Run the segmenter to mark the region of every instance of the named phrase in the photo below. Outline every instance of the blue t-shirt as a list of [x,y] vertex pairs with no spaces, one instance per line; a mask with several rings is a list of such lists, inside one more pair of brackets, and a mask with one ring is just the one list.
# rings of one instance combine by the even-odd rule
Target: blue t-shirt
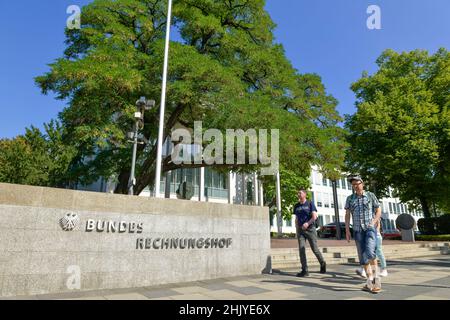
[[312,212],[317,212],[317,210],[315,206],[311,201],[307,200],[302,205],[301,203],[297,203],[294,207],[294,213],[296,216],[300,227],[305,223],[309,221],[312,217]]

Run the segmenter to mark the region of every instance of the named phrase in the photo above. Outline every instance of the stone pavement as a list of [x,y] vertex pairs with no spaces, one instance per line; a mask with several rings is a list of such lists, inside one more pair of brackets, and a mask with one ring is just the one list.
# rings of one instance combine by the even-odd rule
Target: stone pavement
[[273,274],[269,274],[209,280],[152,287],[107,290],[9,298],[10,299],[41,299],[114,300],[258,300],[364,300],[370,299],[383,300],[402,300],[406,299],[433,300],[443,299],[450,300],[450,255],[419,258],[392,260],[388,261],[389,276],[383,279],[382,292],[378,294],[367,293],[361,290],[365,280],[355,274],[356,265],[350,264],[328,266],[327,274],[320,274],[312,267],[308,278],[299,278],[295,276],[297,270],[286,270],[280,271],[274,270]]

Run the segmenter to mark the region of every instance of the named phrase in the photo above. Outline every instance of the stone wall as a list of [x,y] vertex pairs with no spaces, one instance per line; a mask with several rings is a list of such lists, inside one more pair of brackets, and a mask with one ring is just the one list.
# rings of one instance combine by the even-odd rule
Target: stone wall
[[269,208],[188,201],[172,199],[159,199],[6,184],[0,184],[0,296],[28,295],[85,290],[136,287],[242,275],[259,274],[270,269]]

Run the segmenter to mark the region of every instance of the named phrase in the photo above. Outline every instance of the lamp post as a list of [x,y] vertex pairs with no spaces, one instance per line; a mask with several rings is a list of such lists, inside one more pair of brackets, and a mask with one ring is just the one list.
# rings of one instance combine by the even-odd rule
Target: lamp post
[[276,174],[276,196],[277,216],[277,229],[278,237],[281,237],[282,235],[282,214],[281,209],[282,211],[281,204],[281,192],[280,175],[280,171],[278,170]]
[[137,110],[134,114],[135,121],[133,131],[128,133],[128,138],[132,139],[133,147],[132,162],[131,167],[131,171],[128,184],[128,194],[133,196],[134,192],[134,186],[136,182],[135,175],[135,167],[137,152],[137,145],[145,143],[138,141],[139,129],[143,129],[144,125],[144,112],[149,110],[156,105],[154,100],[148,100],[147,101],[145,97],[141,97],[136,103]]
[[337,180],[333,179],[330,181],[332,182],[333,198],[335,215],[336,231],[336,236],[337,240],[341,240],[341,230],[339,214],[339,208],[337,190]]
[[160,189],[161,171],[163,134],[164,124],[164,118],[166,98],[167,71],[168,67],[168,60],[169,46],[170,36],[171,18],[172,4],[172,0],[168,0],[168,9],[166,27],[165,53],[164,55],[163,78],[162,83],[161,102],[160,111],[159,128],[157,146],[156,170],[155,179],[155,197],[160,197]]

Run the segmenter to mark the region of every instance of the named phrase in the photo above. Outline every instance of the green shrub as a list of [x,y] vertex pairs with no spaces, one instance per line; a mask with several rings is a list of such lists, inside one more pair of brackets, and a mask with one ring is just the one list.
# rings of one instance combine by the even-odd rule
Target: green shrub
[[450,234],[446,234],[444,235],[417,235],[415,236],[415,240],[420,241],[450,241]]
[[[294,233],[282,233],[281,239],[294,239],[296,238],[296,234]],[[276,232],[271,232],[270,234],[271,238],[278,238],[278,233]]]
[[445,214],[443,215],[438,217],[436,225],[438,234],[450,234],[450,214]]
[[437,218],[422,218],[418,220],[417,225],[421,233],[425,235],[434,235],[438,233],[437,230]]

